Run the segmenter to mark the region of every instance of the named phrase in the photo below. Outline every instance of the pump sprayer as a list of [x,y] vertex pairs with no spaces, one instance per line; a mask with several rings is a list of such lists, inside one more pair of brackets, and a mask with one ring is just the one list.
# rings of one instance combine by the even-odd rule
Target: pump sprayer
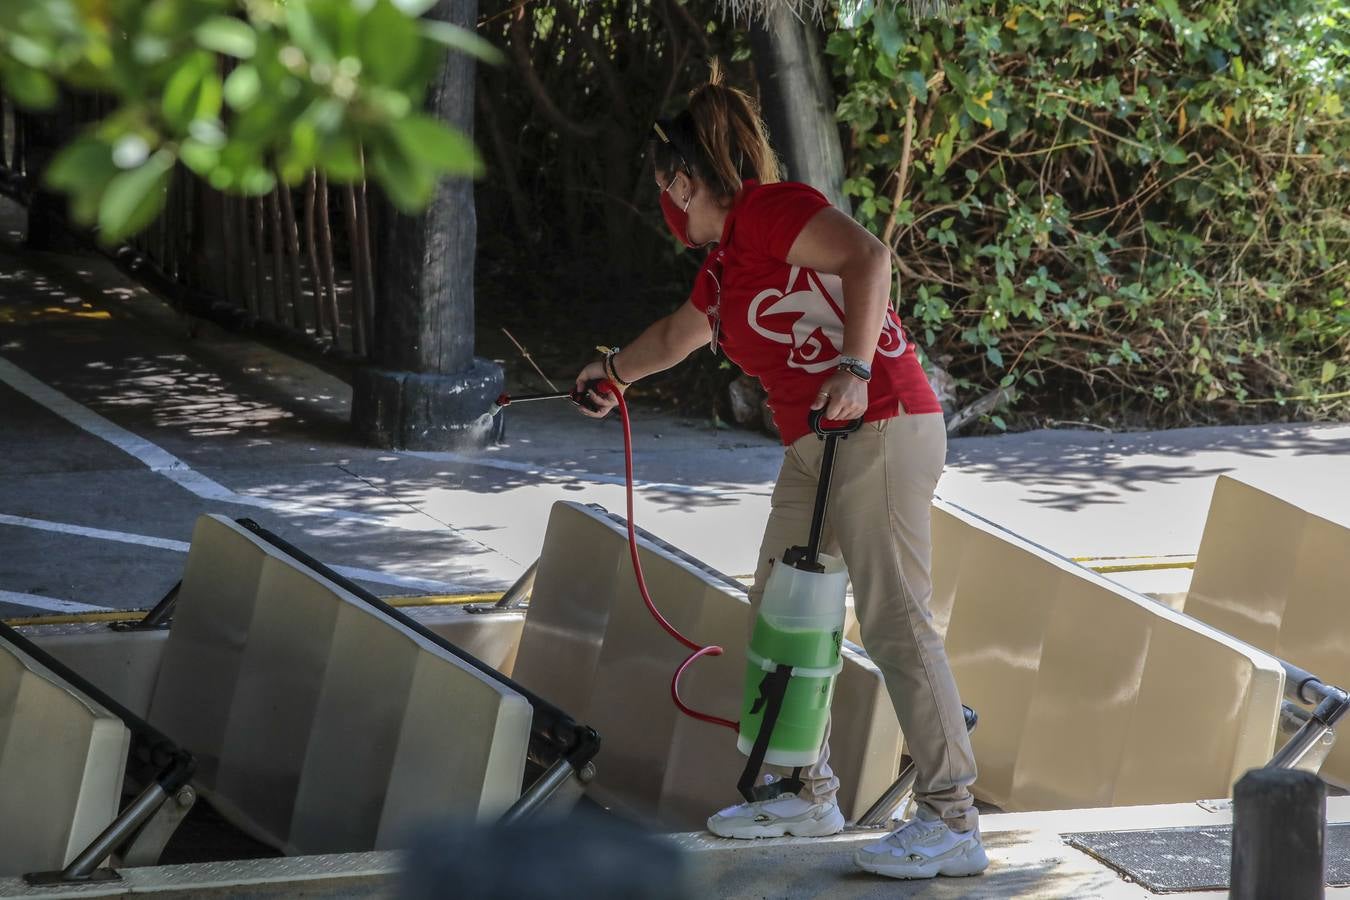
[[819,552],[838,440],[861,428],[861,418],[837,427],[824,427],[822,410],[810,412],[811,430],[826,439],[807,545],[788,548],[773,566],[763,594],[747,654],[745,685],[739,728],[738,749],[749,757],[737,787],[747,801],[755,801],[754,785],[763,763],[795,767],[792,778],[777,786],[780,790],[800,791],[800,769],[817,762],[829,715],[835,680],[842,667],[841,648],[844,625],[847,576],[842,559]]

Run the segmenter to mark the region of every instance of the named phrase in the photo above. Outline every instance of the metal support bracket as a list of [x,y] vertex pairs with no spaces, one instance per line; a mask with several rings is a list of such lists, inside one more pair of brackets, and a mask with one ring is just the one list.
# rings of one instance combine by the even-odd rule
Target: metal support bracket
[[139,620],[127,622],[114,622],[109,624],[109,629],[114,631],[125,632],[156,630],[167,630],[171,625],[178,595],[182,586],[180,579],[165,595],[162,599]]
[[1265,767],[1270,769],[1295,768],[1317,773],[1336,741],[1335,727],[1350,709],[1350,694],[1340,688],[1324,684],[1313,676],[1300,680],[1293,692],[1298,699],[1304,702],[1320,701],[1311,713],[1294,714],[1290,711],[1283,712],[1282,719],[1302,720],[1301,725],[1293,735],[1275,754]]
[[191,785],[182,785],[171,799],[166,801],[130,838],[112,858],[114,867],[133,867],[157,865],[165,847],[194,806],[197,798],[196,792]]
[[473,614],[491,614],[514,613],[526,607],[532,593],[540,560],[536,559],[494,604],[473,604],[462,607],[465,612]]
[[[854,823],[857,828],[877,828],[887,826],[891,820],[891,816],[912,789],[917,776],[916,766],[911,759],[900,773],[897,779],[865,813]],[[973,732],[978,722],[978,716],[972,708],[963,705],[963,713],[968,734]]]
[[572,808],[584,793],[588,784],[594,779],[596,772],[594,762],[588,761],[578,770],[568,758],[558,759],[498,820],[499,825],[507,826],[520,823],[539,814],[545,809],[561,814]]

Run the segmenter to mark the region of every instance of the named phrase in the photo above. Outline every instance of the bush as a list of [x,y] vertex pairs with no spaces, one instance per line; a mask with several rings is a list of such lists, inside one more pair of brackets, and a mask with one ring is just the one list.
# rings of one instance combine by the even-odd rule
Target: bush
[[853,29],[834,32],[827,44],[841,89],[838,115],[852,133],[848,184],[858,218],[893,248],[899,273],[901,312],[932,355],[944,359],[967,399],[1003,384],[1018,398],[1013,410],[1066,410],[1116,423],[1154,426],[1291,417],[1330,420],[1350,413],[1350,278],[1350,4],[1343,0],[1214,0],[1181,7],[1173,0],[1125,8],[1057,0],[969,3],[952,22],[910,20],[905,5],[878,1]]

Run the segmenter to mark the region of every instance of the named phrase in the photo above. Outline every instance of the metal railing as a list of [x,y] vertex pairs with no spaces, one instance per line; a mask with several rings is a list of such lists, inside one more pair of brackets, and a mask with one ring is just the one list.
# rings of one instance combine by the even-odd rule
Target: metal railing
[[[294,189],[281,183],[267,195],[254,197],[228,195],[214,189],[180,164],[171,176],[163,213],[142,232],[118,247],[98,247],[125,273],[188,314],[271,339],[340,364],[339,370],[368,357],[375,309],[373,235],[377,226],[364,181],[343,185],[329,184],[322,173],[310,171]],[[107,111],[99,97],[65,97],[59,112],[40,114],[22,111],[0,94],[0,193],[27,205],[40,186],[40,161],[56,148],[38,148],[31,136],[36,116],[54,117],[55,131],[70,138]],[[94,244],[94,232],[72,226],[68,230]]]

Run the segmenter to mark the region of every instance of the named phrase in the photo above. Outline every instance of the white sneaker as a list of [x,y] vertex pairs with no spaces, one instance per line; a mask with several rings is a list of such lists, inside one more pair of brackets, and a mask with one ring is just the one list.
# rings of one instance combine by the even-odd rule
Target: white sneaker
[[977,827],[967,832],[954,832],[944,822],[927,818],[922,813],[879,842],[858,850],[855,856],[855,864],[867,872],[903,879],[928,879],[937,875],[954,876],[968,876],[980,874],[988,867],[988,861]]
[[723,809],[708,819],[706,828],[715,835],[726,838],[747,839],[790,835],[800,837],[816,837],[832,835],[842,831],[845,825],[845,820],[835,801],[813,802],[802,798],[794,793],[784,793],[775,798],[740,804]]

